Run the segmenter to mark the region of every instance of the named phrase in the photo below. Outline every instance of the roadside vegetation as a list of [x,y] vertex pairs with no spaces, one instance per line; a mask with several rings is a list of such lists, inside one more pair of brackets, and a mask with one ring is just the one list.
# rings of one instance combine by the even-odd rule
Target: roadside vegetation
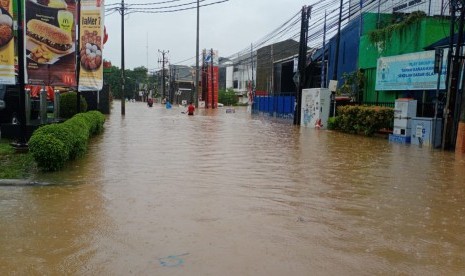
[[328,122],[328,128],[331,129],[354,134],[362,134],[368,136],[373,136],[376,132],[392,130],[393,126],[393,120],[394,112],[393,108],[373,106],[340,106],[338,109],[338,116],[330,118]]
[[37,172],[37,167],[30,153],[16,153],[13,147],[10,145],[11,141],[6,139],[0,139],[0,179],[22,179],[27,178]]
[[229,89],[220,89],[219,92],[218,98],[218,102],[223,104],[226,106],[248,106],[248,103],[240,103],[238,97],[232,88],[227,88]]
[[101,133],[103,130],[103,125],[105,121],[105,116],[98,111],[91,111],[89,112],[76,114],[70,119],[60,124],[53,124],[42,126],[34,132],[29,141],[29,151],[40,169],[44,171],[56,171],[63,168],[67,161],[74,160],[83,156],[87,150],[88,141],[91,136]]
[[102,132],[105,120],[105,116],[98,111],[91,111],[89,112],[76,114],[70,119],[62,123],[45,125],[35,131],[28,142],[29,148],[29,152],[16,152],[14,148],[9,144],[13,141],[5,139],[0,139],[0,179],[27,179],[40,170],[45,171],[56,171],[62,169],[68,160],[74,160],[83,156],[87,150],[88,141],[92,136]]
[[223,104],[226,106],[234,105],[237,104],[238,100],[238,99],[233,89],[231,88],[227,88],[229,89],[220,89],[218,95],[218,102]]

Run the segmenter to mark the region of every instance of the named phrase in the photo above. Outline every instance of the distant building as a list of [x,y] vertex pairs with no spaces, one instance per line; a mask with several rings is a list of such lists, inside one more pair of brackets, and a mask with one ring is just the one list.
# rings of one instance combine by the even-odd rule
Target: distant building
[[168,91],[169,98],[172,103],[179,104],[184,100],[188,102],[193,101],[194,85],[194,76],[195,68],[189,66],[179,65],[169,65],[169,87]]
[[[256,81],[255,74],[256,76],[256,55],[253,51],[253,53],[248,53],[241,56],[233,60],[233,69],[232,76],[233,74],[232,84],[235,91],[237,95],[242,96],[246,98],[249,90],[252,84],[252,80]],[[254,64],[252,67],[252,59]]]
[[[275,61],[284,60],[299,54],[299,42],[290,39],[263,47],[257,50],[256,83],[256,91],[259,93],[264,91],[270,94],[280,91],[282,87],[280,87],[283,82],[282,76],[275,71],[274,65]],[[278,83],[275,79],[278,74],[278,79]],[[282,65],[278,68],[282,69]],[[286,64],[285,67],[290,65]],[[292,76],[290,80],[292,81]]]
[[219,61],[219,89],[221,90],[225,90],[229,88],[233,88],[233,62],[230,60],[226,58],[221,58],[220,56]]

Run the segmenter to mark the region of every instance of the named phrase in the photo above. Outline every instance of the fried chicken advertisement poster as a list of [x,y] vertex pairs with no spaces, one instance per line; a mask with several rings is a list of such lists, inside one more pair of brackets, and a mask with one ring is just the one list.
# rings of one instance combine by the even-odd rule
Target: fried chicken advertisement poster
[[30,84],[53,86],[77,86],[75,71],[76,65],[76,52],[77,48],[75,39],[76,35],[75,25],[76,11],[76,0],[25,0],[25,30],[24,34],[25,38],[26,78],[26,82]]
[[0,0],[0,84],[15,84],[14,54],[13,24],[12,0]]
[[81,0],[80,37],[80,45],[79,50],[80,52],[79,91],[90,91],[101,90],[103,86],[103,57],[102,53],[103,49],[104,25],[103,19],[104,11],[104,2],[99,0]]

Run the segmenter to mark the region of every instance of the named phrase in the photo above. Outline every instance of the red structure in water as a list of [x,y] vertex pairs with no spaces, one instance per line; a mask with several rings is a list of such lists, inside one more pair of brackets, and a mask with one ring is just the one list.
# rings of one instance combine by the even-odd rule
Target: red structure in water
[[202,78],[202,96],[201,100],[205,102],[205,108],[217,108],[218,106],[219,77],[218,56],[218,52],[213,50],[208,51],[204,50],[203,53]]

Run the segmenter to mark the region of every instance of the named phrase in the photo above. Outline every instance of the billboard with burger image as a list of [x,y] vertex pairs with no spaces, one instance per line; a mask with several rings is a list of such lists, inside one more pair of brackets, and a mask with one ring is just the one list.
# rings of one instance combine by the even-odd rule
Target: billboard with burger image
[[51,86],[68,86],[73,87],[77,86],[75,73],[76,63],[76,45],[75,36],[76,0],[25,0],[25,29],[24,33],[25,39],[25,65],[26,69],[25,76],[26,83]]
[[15,84],[14,53],[14,41],[13,37],[14,35],[13,31],[12,2],[11,0],[0,0],[0,84],[8,84],[12,85]]

